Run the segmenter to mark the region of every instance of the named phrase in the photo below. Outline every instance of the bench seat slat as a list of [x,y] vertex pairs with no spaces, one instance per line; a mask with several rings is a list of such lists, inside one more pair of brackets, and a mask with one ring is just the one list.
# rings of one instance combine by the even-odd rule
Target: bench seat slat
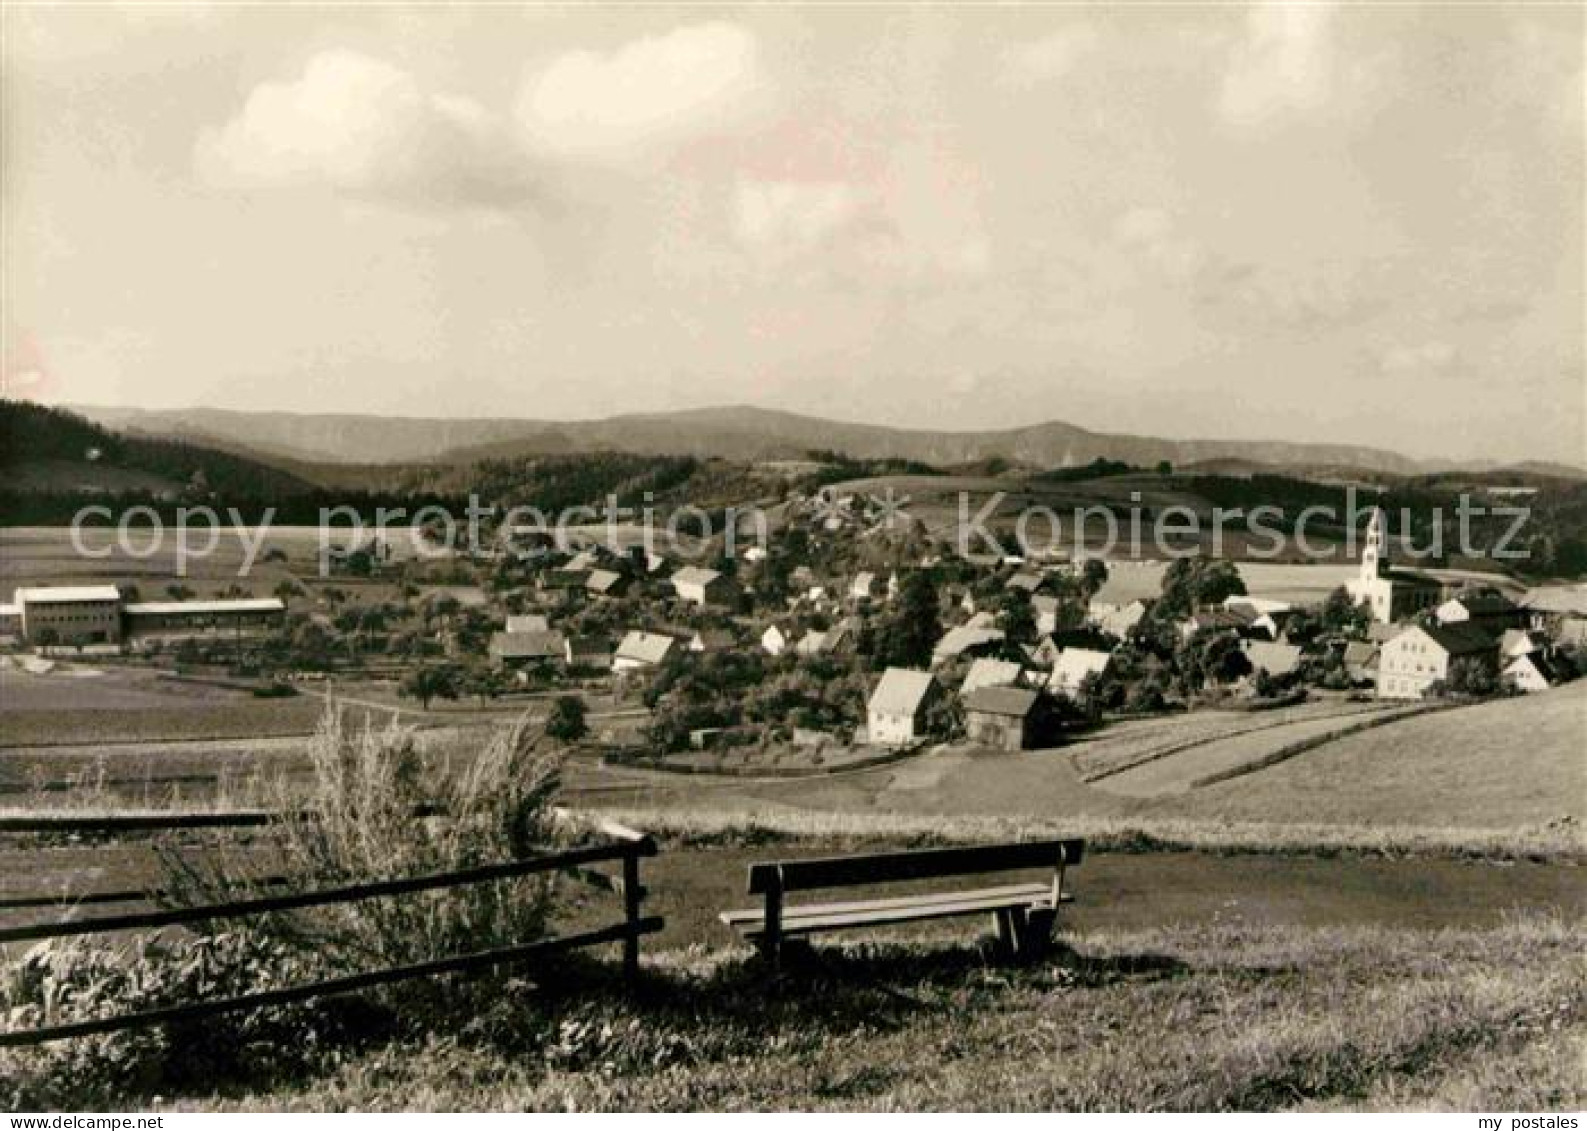
[[[1051,907],[1052,885],[1043,883],[1029,883],[968,891],[938,893],[922,893],[904,897],[784,907],[781,933],[789,935],[981,913],[1015,907]],[[721,912],[720,920],[751,937],[763,932],[764,910],[757,908]],[[1065,893],[1063,902],[1069,902],[1073,897]]]

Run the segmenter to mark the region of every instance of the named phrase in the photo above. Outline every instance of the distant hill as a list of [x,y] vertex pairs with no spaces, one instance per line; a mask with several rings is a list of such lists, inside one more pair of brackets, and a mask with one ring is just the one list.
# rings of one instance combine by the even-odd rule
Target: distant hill
[[254,452],[311,463],[467,463],[475,460],[607,450],[640,454],[763,460],[797,457],[811,450],[831,450],[862,458],[900,458],[941,466],[970,465],[995,458],[1041,468],[1075,466],[1106,458],[1149,467],[1165,459],[1177,466],[1212,460],[1232,460],[1279,467],[1325,466],[1363,472],[1410,475],[1439,469],[1401,455],[1369,447],[1272,441],[1190,440],[1092,432],[1057,420],[1009,430],[967,432],[908,430],[829,420],[744,405],[652,414],[631,414],[593,421],[558,422],[503,419],[426,419],[337,414],[247,413],[213,409],[168,410],[86,407],[77,410],[106,426],[169,435],[205,436],[216,442],[244,444]]
[[110,494],[133,491],[173,496],[194,488],[224,496],[285,497],[308,493],[314,486],[308,480],[260,460],[170,437],[127,434],[114,431],[73,412],[25,402],[0,399],[0,466],[6,491],[22,493],[36,492]]

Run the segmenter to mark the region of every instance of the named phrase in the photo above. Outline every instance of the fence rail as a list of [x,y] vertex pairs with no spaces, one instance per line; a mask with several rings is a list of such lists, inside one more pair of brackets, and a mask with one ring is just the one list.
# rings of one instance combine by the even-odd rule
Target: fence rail
[[[654,839],[614,822],[597,819],[592,824],[608,841],[565,851],[440,873],[359,883],[312,891],[255,897],[189,907],[142,911],[0,929],[0,944],[173,926],[304,909],[555,872],[570,873],[581,881],[622,896],[623,918],[619,923],[571,935],[375,970],[261,992],[79,1022],[0,1033],[0,1047],[27,1045],[297,1002],[446,973],[470,973],[559,952],[621,941],[624,977],[631,982],[638,976],[641,938],[664,928],[663,918],[644,915],[640,861],[659,852]],[[105,821],[120,819],[120,829],[250,827],[275,819],[276,814],[238,813],[168,814],[181,822],[158,824],[155,814],[95,815],[48,815],[49,827],[55,831],[105,831]],[[159,892],[104,892],[85,895],[81,902],[100,903],[155,899]],[[610,876],[588,865],[620,862],[621,877]],[[0,904],[11,907],[40,906],[36,897],[23,897]],[[287,877],[271,876],[258,882],[276,886],[290,881]],[[570,821],[572,814],[558,809],[557,817]],[[36,816],[11,820],[42,821]]]

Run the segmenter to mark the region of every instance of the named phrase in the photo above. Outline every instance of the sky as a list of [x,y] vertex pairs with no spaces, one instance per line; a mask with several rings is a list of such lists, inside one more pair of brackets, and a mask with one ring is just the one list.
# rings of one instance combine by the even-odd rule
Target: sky
[[1058,419],[1104,432],[1364,443],[1422,457],[1587,460],[1587,347],[1584,343],[1584,13],[1580,5],[1259,4],[1244,6],[313,6],[4,7],[0,153],[5,394],[65,403],[561,419],[738,403],[932,430],[999,428]]

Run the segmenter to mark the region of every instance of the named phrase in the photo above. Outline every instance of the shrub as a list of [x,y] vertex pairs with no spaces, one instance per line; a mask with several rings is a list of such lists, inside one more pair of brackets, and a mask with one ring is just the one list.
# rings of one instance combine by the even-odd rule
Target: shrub
[[[326,712],[309,746],[314,781],[307,794],[280,795],[277,807],[282,815],[274,825],[291,875],[285,891],[312,890],[343,884],[452,871],[531,855],[560,840],[550,806],[559,782],[560,753],[523,719],[497,732],[466,766],[427,770],[411,729],[398,726],[351,725],[334,706]],[[333,968],[356,969],[416,961],[465,951],[530,942],[542,935],[552,902],[552,876],[531,876],[372,899],[249,920],[246,928],[267,940]],[[180,902],[209,902],[231,898],[252,886],[253,875],[224,855],[197,862],[162,848],[168,887]],[[443,816],[419,816],[426,808]]]
[[[0,1051],[0,1104],[12,1110],[39,1110],[62,1107],[125,1106],[129,1092],[201,1086],[223,1073],[263,1079],[302,1064],[325,1043],[332,1024],[323,1016],[295,1007],[228,1014],[181,1023],[72,1039],[31,1048]],[[116,946],[92,944],[80,939],[53,940],[33,946],[0,977],[0,1008],[10,1029],[25,1029],[83,1021],[262,990],[298,979],[304,964],[258,938],[232,932],[198,938],[146,939]]]

